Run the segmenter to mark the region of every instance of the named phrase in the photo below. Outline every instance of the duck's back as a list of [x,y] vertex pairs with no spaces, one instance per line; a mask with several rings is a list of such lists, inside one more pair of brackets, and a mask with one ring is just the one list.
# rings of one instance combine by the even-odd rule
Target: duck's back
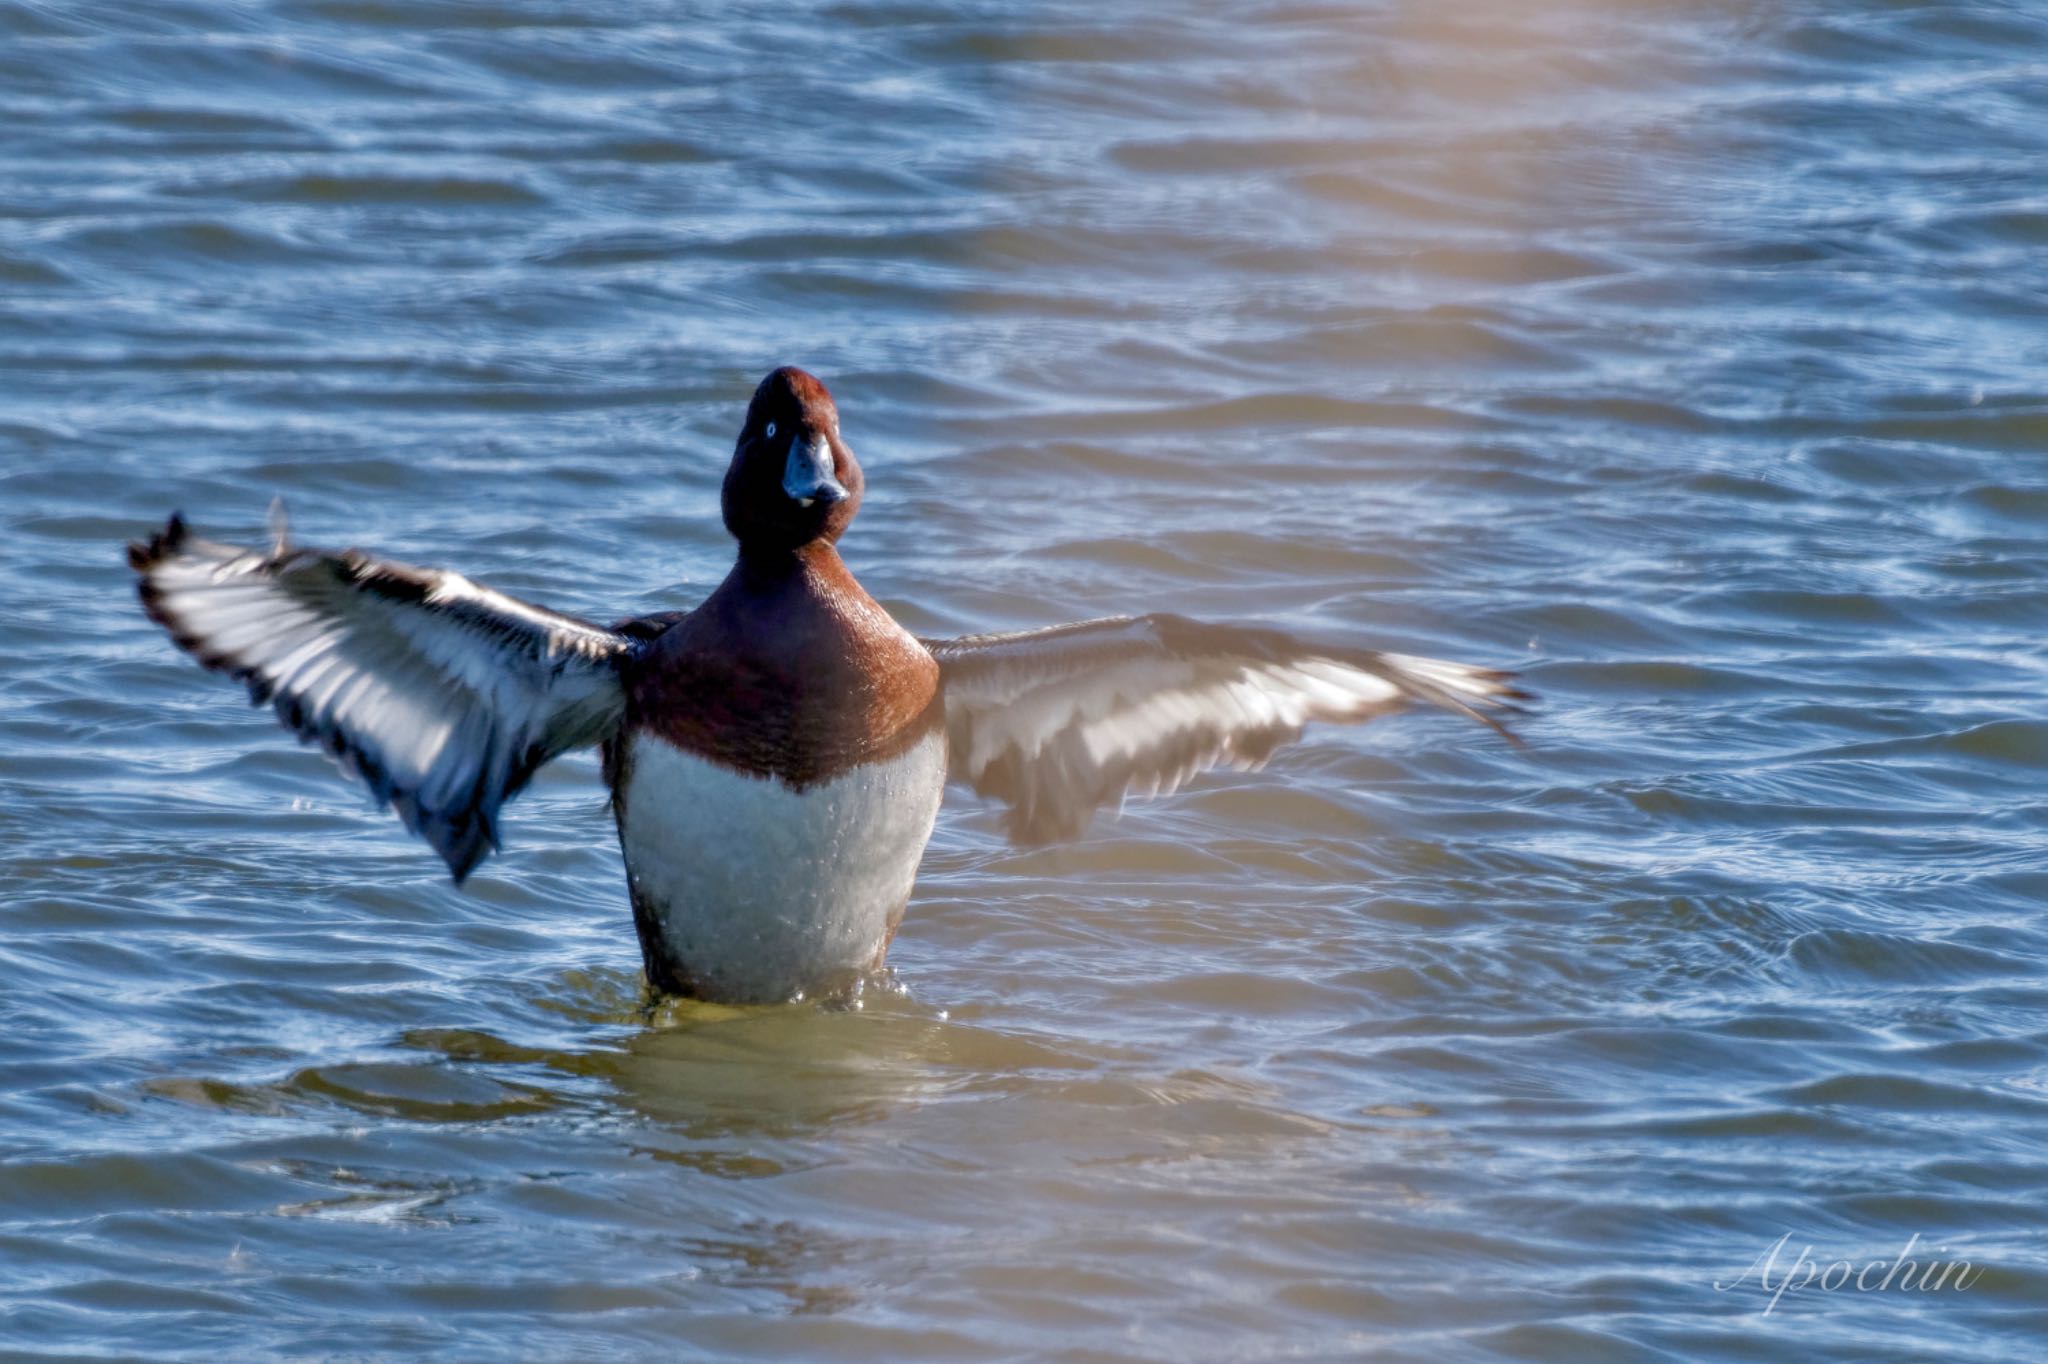
[[700,608],[656,638],[629,670],[627,723],[610,756],[615,808],[649,978],[659,987],[729,1001],[770,1001],[842,987],[879,961],[898,923],[936,814],[947,766],[937,666],[927,651],[863,592],[829,549],[767,574],[743,564]]

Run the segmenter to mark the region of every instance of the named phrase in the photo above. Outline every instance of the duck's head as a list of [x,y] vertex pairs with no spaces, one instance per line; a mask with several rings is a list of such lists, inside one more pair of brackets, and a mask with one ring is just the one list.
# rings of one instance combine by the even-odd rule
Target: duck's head
[[800,368],[785,366],[770,373],[755,390],[722,489],[722,514],[727,529],[747,549],[788,551],[816,541],[836,542],[857,511],[864,483],[860,467],[840,436],[837,411],[830,393],[818,379]]

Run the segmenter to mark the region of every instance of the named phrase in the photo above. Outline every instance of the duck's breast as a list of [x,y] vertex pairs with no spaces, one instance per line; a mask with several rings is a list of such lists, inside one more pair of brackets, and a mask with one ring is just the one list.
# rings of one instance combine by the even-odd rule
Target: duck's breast
[[616,789],[621,840],[637,917],[655,982],[715,1000],[769,1002],[841,988],[878,963],[901,915],[936,817],[946,772],[945,732],[935,727],[892,756],[855,765],[826,779],[796,786],[776,777],[747,774],[685,750],[646,729],[628,735]]

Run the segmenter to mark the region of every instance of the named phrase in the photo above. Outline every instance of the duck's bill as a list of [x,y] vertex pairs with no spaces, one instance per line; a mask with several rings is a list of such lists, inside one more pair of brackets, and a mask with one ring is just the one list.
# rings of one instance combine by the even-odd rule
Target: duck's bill
[[819,501],[829,505],[845,500],[849,495],[847,489],[836,479],[832,447],[823,435],[793,441],[789,454],[782,485],[786,494],[800,506],[808,508]]

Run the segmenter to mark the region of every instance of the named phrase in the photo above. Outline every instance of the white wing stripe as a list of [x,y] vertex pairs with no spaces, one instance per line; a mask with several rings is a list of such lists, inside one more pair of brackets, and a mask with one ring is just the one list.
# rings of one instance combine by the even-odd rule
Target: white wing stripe
[[1078,833],[1091,810],[1135,792],[1170,791],[1194,773],[1216,766],[1255,767],[1311,720],[1357,721],[1418,699],[1456,709],[1501,729],[1488,710],[1509,710],[1526,697],[1507,674],[1428,659],[1310,646],[1273,630],[1205,625],[1170,615],[1102,620],[1013,635],[983,635],[929,644],[944,673],[952,775],[1009,804],[1008,827],[1017,842],[1037,842]]
[[129,549],[146,609],[206,665],[235,675],[306,741],[318,741],[354,770],[440,851],[459,879],[495,844],[496,812],[541,762],[564,749],[596,741],[615,728],[624,703],[615,665],[634,647],[626,637],[493,593],[455,575],[416,569],[351,552],[334,554],[280,544],[270,553],[238,550],[192,538],[175,518],[152,542]]

